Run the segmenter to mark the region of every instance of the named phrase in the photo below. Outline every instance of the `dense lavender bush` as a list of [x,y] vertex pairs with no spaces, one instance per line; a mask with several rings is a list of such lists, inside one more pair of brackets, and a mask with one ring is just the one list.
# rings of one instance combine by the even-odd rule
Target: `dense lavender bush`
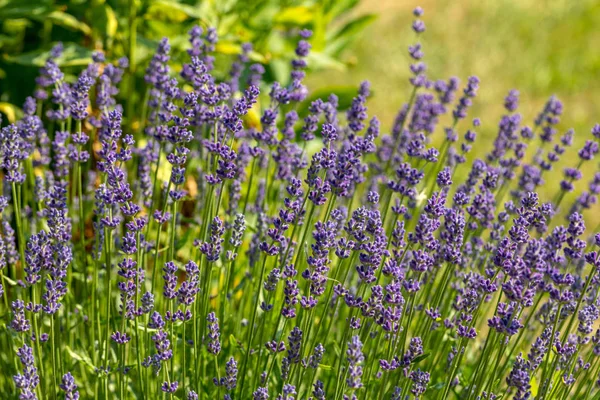
[[[599,302],[600,234],[590,235],[584,216],[599,212],[600,172],[584,183],[581,166],[594,161],[600,138],[599,124],[583,147],[575,150],[561,181],[553,167],[573,143],[573,131],[558,134],[563,104],[552,96],[530,126],[518,115],[519,92],[509,91],[494,144],[470,164],[467,160],[481,122],[468,116],[480,86],[477,77],[433,81],[427,74],[421,42],[409,47],[412,92],[388,134],[382,134],[378,119],[367,117],[368,82],[362,83],[347,112],[341,113],[335,95],[313,101],[304,113],[299,111],[309,92],[303,83],[312,32],[300,30],[289,86],[260,84],[263,70],[242,55],[230,80],[218,81],[213,75],[214,30],[191,30],[189,59],[178,76],[170,69],[170,41],[163,39],[145,73],[149,97],[142,114],[146,117],[137,132],[122,129],[123,109],[115,100],[127,61],[107,62],[101,54],[69,84],[55,61],[62,51],[58,45],[40,72],[37,92],[25,102],[23,119],[0,130],[0,159],[4,185],[1,199],[0,272],[5,328],[1,334],[2,398],[38,399],[118,398],[329,399],[362,398],[561,399],[598,397],[600,358]],[[426,31],[422,9],[416,8],[413,29],[418,37]],[[434,134],[445,137],[439,150],[431,145]],[[556,193],[550,200],[539,197],[537,189]],[[566,196],[578,186],[579,197]]]

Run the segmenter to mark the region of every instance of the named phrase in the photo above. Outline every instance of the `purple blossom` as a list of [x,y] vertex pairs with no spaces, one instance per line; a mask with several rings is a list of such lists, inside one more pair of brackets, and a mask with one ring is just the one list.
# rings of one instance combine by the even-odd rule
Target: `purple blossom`
[[361,379],[363,372],[362,364],[365,359],[362,350],[363,345],[360,340],[359,336],[353,336],[350,342],[348,343],[347,358],[349,366],[349,376],[347,379],[347,384],[349,388],[353,389],[357,389],[363,386]]
[[208,327],[208,336],[209,342],[207,346],[210,353],[217,355],[221,352],[220,336],[220,332],[218,323],[218,319],[215,316],[214,311],[208,314],[206,319],[209,324]]
[[36,393],[36,388],[40,381],[37,371],[37,369],[34,364],[34,360],[33,349],[25,344],[17,350],[17,355],[23,368],[21,373],[18,374],[13,377],[15,384],[20,393],[19,399],[23,399],[32,400],[37,399]]
[[79,398],[78,386],[76,384],[74,378],[69,371],[64,375],[63,375],[61,384],[59,386],[65,393],[65,400],[78,400]]

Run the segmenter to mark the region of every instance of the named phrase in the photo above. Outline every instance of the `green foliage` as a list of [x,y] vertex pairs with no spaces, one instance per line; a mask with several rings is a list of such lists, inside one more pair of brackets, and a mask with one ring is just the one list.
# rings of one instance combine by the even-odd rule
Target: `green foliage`
[[[161,38],[167,35],[171,40],[175,53],[183,53],[186,48],[189,28],[197,24],[203,27],[216,27],[220,38],[216,49],[217,63],[229,63],[241,50],[242,43],[253,42],[254,50],[250,55],[252,61],[265,64],[267,83],[276,80],[285,83],[289,76],[291,56],[295,45],[296,31],[301,28],[309,28],[315,32],[314,47],[310,60],[311,69],[344,71],[347,65],[339,60],[339,56],[376,17],[372,15],[356,15],[357,0],[327,1],[312,0],[298,1],[272,0],[230,0],[224,1],[202,0],[0,0],[0,83],[1,101],[18,107],[33,89],[34,78],[53,44],[61,40],[65,45],[65,55],[58,60],[63,70],[73,73],[82,66],[88,64],[93,50],[103,50],[109,59],[135,55],[135,59],[128,72],[136,75],[129,88],[141,87],[145,66]],[[144,95],[131,90],[129,98],[123,100],[135,106]],[[130,47],[133,41],[133,54]]]

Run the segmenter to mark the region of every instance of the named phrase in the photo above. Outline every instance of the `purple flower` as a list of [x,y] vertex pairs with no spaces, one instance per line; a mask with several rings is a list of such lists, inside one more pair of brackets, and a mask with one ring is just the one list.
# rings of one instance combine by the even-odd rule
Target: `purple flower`
[[599,146],[597,142],[595,141],[587,140],[582,149],[578,152],[579,157],[583,160],[587,161],[592,160],[599,150]]
[[269,399],[268,389],[265,387],[258,387],[257,390],[253,392],[253,400],[265,400]]
[[283,392],[282,395],[278,396],[276,400],[295,400],[295,395],[297,394],[296,389],[296,387],[290,384],[284,384],[283,388]]
[[476,96],[479,85],[479,79],[475,76],[471,76],[473,77],[469,77],[467,86],[463,89],[463,96],[459,100],[458,104],[453,112],[453,115],[456,120],[464,119],[466,116],[466,112],[468,108],[473,104],[471,99]]
[[287,279],[285,283],[284,294],[284,305],[282,308],[282,315],[288,319],[296,317],[296,309],[295,307],[298,302],[297,297],[299,293],[297,280]]
[[131,339],[126,333],[122,333],[117,331],[118,332],[114,332],[111,336],[111,338],[115,343],[123,345],[124,344],[128,343]]
[[177,266],[173,262],[169,261],[170,262],[166,262],[163,268],[164,275],[163,276],[165,282],[164,289],[163,293],[166,299],[173,299],[177,296],[176,288],[178,279],[176,274],[178,270]]
[[65,393],[65,400],[79,400],[79,393],[77,390],[78,386],[76,384],[74,378],[69,371],[64,375],[63,375],[61,384],[59,386]]
[[31,326],[29,321],[26,317],[25,312],[25,303],[20,299],[12,302],[11,306],[13,315],[13,318],[10,324],[10,328],[14,330],[15,332],[20,333],[26,332],[30,330]]
[[19,133],[17,126],[13,124],[5,127],[0,130],[0,166],[5,172],[4,180],[9,183],[14,182],[18,184],[23,183],[25,179],[22,163],[29,156],[32,149],[31,144],[26,141]]
[[233,225],[232,229],[232,233],[228,243],[235,247],[239,247],[242,243],[243,236],[246,229],[246,225],[245,216],[242,214],[236,214]]
[[94,85],[96,77],[98,73],[97,66],[96,64],[90,64],[80,75],[78,79],[71,89],[71,103],[70,105],[72,117],[76,120],[84,120],[88,115],[87,109],[89,106],[89,94],[90,88]]
[[206,319],[209,324],[208,327],[208,334],[209,342],[207,346],[209,352],[215,355],[219,354],[221,350],[220,337],[220,333],[219,329],[218,320],[215,316],[214,311],[208,314]]
[[419,369],[412,371],[409,376],[410,380],[412,381],[412,385],[410,390],[417,398],[425,392],[429,383],[430,379],[430,374]]
[[420,20],[413,21],[412,28],[415,32],[415,33],[419,34],[425,31],[425,24],[424,22]]
[[202,243],[199,248],[200,250],[206,257],[209,262],[214,262],[218,260],[222,251],[222,244],[224,241],[223,237],[224,232],[224,228],[222,220],[216,215],[210,225],[210,237],[209,241]]
[[513,112],[517,109],[518,105],[519,97],[519,93],[518,91],[513,89],[508,94],[505,99],[504,105],[508,112]]
[[33,400],[37,398],[35,390],[39,383],[40,379],[37,373],[37,369],[34,364],[34,360],[33,349],[25,344],[16,351],[23,368],[22,374],[15,375],[13,378],[16,386],[20,392],[19,399]]
[[225,387],[229,392],[235,389],[237,385],[237,373],[238,375],[237,363],[233,357],[230,357],[226,364],[226,375],[220,379],[220,382],[214,377],[213,381],[215,385]]
[[530,391],[531,387],[530,383],[531,367],[530,362],[523,359],[522,354],[519,354],[516,359],[512,369],[506,379],[508,386],[516,388],[517,392],[515,395],[515,399],[528,399],[531,395]]
[[199,275],[199,269],[196,263],[190,261],[185,265],[186,275],[186,279],[181,285],[177,293],[177,298],[179,303],[185,306],[190,306],[195,302],[196,296],[199,291],[199,284],[200,280]]
[[317,369],[322,360],[325,350],[324,346],[320,343],[315,347],[315,348],[313,352],[310,356],[307,363],[305,364],[310,368]]
[[161,390],[165,393],[174,393],[177,391],[179,384],[177,381],[170,382],[166,381],[164,382],[163,382],[161,386]]
[[186,398],[186,400],[198,400],[198,394],[194,391],[191,390],[188,394]]
[[165,327],[165,323],[162,317],[158,312],[154,312],[151,317],[151,320],[148,326],[153,329],[158,329],[158,332],[151,336],[155,346],[156,352],[152,358],[150,365],[154,365],[160,368],[160,364],[165,361],[171,359],[173,354],[170,348],[170,341],[167,334],[163,329]]
[[294,327],[289,336],[288,337],[289,346],[288,347],[286,359],[292,364],[297,363],[300,361],[301,354],[300,353],[301,348],[301,344],[303,333],[298,327]]
[[349,366],[349,376],[347,379],[347,384],[349,388],[353,389],[357,389],[363,386],[361,379],[363,373],[362,364],[365,358],[363,354],[362,349],[363,345],[358,335],[357,336],[353,336],[351,340],[348,344],[348,349],[346,353]]

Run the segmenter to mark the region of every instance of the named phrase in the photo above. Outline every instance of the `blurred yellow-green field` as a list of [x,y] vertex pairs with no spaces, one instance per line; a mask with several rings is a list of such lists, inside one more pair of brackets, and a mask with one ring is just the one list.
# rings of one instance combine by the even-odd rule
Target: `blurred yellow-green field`
[[[561,133],[569,128],[576,129],[575,148],[565,155],[553,173],[545,178],[556,181],[556,186],[546,185],[546,196],[553,196],[562,176],[562,167],[575,164],[576,150],[588,138],[591,127],[600,120],[600,2],[593,0],[510,0],[488,1],[475,0],[443,1],[428,0],[424,1],[365,0],[356,12],[378,14],[377,20],[369,26],[357,42],[345,52],[344,59],[352,62],[350,67],[342,71],[325,71],[313,73],[309,78],[310,87],[346,85],[367,79],[371,82],[374,94],[369,103],[369,113],[379,117],[385,130],[389,130],[397,111],[407,99],[410,91],[407,46],[416,39],[410,27],[413,8],[418,5],[425,9],[424,19],[427,29],[422,38],[429,77],[435,79],[458,76],[463,84],[469,75],[477,75],[481,81],[480,89],[469,116],[482,118],[482,124],[472,157],[483,157],[489,149],[496,134],[498,121],[503,112],[503,98],[510,89],[517,89],[521,92],[519,112],[524,116],[523,122],[530,125],[549,96],[555,94],[564,104],[564,112],[559,128]],[[598,167],[597,163],[589,163],[585,168],[584,180],[578,182],[576,193],[587,185],[587,180]],[[467,126],[464,121],[459,128],[463,133]],[[574,199],[575,193],[570,193],[568,200]]]

